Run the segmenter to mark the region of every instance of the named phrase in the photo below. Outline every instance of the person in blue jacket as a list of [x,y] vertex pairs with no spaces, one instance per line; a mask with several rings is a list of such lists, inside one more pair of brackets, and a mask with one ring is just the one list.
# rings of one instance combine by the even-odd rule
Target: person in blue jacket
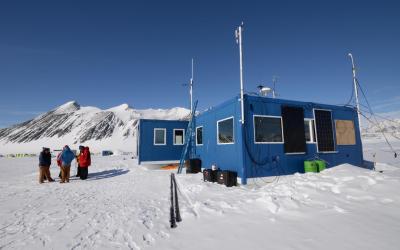
[[64,146],[63,150],[60,155],[61,167],[61,179],[60,183],[62,183],[69,182],[70,174],[71,162],[75,159],[75,155],[71,150],[67,144],[66,146]]
[[54,182],[54,181],[51,177],[50,173],[51,157],[50,149],[45,147],[43,147],[42,151],[39,156],[39,182],[40,184],[44,182],[45,178],[46,179],[50,182]]

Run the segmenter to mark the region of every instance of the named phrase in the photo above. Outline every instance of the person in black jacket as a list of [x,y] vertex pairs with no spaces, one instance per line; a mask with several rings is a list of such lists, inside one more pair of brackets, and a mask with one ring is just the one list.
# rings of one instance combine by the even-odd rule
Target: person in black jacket
[[44,147],[42,151],[39,156],[39,183],[43,183],[45,178],[50,182],[54,182],[54,181],[51,177],[50,173],[51,157],[50,149]]

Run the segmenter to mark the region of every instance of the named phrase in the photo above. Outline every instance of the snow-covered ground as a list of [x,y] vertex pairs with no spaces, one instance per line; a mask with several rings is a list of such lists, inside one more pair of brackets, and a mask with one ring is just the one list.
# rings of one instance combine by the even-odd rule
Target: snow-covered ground
[[[258,179],[251,185],[229,188],[216,184],[202,182],[202,175],[179,175],[177,179],[181,189],[180,202],[183,220],[176,229],[169,229],[169,175],[171,171],[151,169],[137,165],[135,160],[125,156],[105,157],[93,157],[89,180],[83,181],[73,178],[69,184],[51,183],[37,184],[37,158],[0,158],[0,249],[230,249],[399,249],[400,241],[400,159],[388,154],[388,158],[383,157],[380,161],[388,160],[392,164],[377,163],[377,169],[384,172],[366,170],[348,165],[343,165],[329,169],[319,174],[299,174],[272,179]],[[378,147],[365,145],[366,150],[386,150],[379,143]],[[52,177],[58,176],[58,169],[52,165]]]
[[[363,139],[363,145],[364,159],[377,162],[384,163],[391,165],[396,166],[400,168],[400,138],[397,138],[390,135],[386,135],[391,147],[386,142],[383,137],[377,138],[367,138]],[[399,155],[395,159],[393,149]]]

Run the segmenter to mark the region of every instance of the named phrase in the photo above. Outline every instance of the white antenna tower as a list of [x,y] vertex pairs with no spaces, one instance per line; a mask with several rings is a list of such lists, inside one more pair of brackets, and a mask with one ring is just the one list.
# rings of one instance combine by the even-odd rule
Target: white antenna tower
[[242,45],[242,37],[243,25],[243,21],[241,24],[235,31],[236,42],[237,42],[239,46],[240,62],[240,92],[241,110],[241,123],[244,124],[244,102],[243,83],[243,64]]
[[194,78],[193,80],[194,74],[194,60],[192,57],[191,64],[191,76],[189,84],[190,88],[190,111],[192,115],[193,113],[193,82]]
[[189,93],[190,115],[194,114],[193,113],[193,92],[194,74],[194,60],[192,57],[191,62],[191,77],[189,81],[189,83],[185,83],[181,85],[184,86],[189,86]]
[[272,94],[273,98],[276,98],[276,90],[275,92],[276,88],[276,84],[278,77],[277,76],[273,76],[272,80],[273,84]]
[[356,76],[356,70],[353,57],[351,53],[348,54],[348,55],[351,59],[352,67],[353,81],[355,96],[356,100],[356,104],[358,116],[358,120],[359,126],[360,132],[361,130],[361,124],[360,113],[360,109],[358,95],[358,90]]

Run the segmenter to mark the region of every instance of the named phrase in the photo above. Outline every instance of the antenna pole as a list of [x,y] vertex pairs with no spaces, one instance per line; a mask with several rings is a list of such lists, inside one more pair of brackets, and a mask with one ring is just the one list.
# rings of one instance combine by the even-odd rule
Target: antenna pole
[[276,82],[277,78],[276,80],[276,76],[273,76],[273,80],[272,78],[273,82],[273,91],[272,89],[273,98],[276,98],[275,94]]
[[243,21],[240,26],[235,30],[236,41],[239,45],[240,64],[240,92],[241,110],[241,123],[244,124],[244,104],[243,77],[243,63],[242,44],[242,37],[243,25]]
[[358,90],[356,76],[356,70],[353,57],[351,53],[348,54],[348,55],[351,59],[352,66],[353,82],[355,95],[356,101],[356,105],[358,116],[358,118],[359,128],[361,132],[361,125],[360,110],[358,94]]
[[193,78],[194,72],[193,74],[194,70],[193,71],[194,67],[194,61],[192,57],[191,66],[191,76],[189,86],[190,84],[190,111],[192,115],[193,111]]

